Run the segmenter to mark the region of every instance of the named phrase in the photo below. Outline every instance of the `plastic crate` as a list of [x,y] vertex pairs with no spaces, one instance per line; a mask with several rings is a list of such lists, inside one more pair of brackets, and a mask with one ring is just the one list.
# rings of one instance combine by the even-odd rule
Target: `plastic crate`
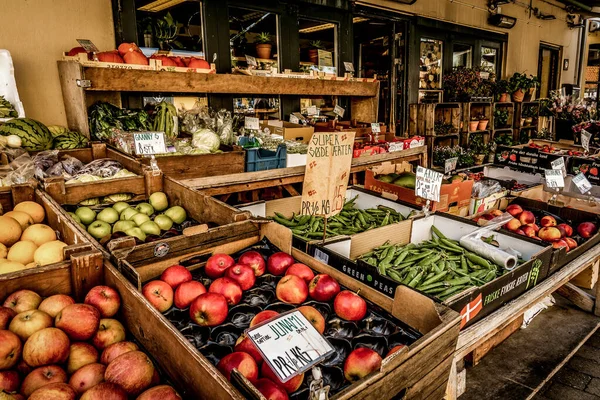
[[[284,144],[279,144],[277,150],[275,151],[259,148],[245,148],[246,154],[246,172],[252,172],[259,171],[282,168],[286,168],[287,148]],[[239,143],[240,147],[249,144],[249,139],[245,137],[241,137]]]

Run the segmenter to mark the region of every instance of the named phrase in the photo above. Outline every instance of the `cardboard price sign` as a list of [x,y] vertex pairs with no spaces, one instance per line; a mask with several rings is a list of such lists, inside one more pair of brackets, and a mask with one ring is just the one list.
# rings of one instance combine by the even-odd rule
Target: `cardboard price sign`
[[377,123],[371,123],[371,127],[372,133],[381,133],[380,124],[376,122]]
[[293,377],[310,369],[330,354],[335,351],[331,345],[298,310],[293,310],[261,325],[253,327],[246,332],[248,336],[261,353],[264,359],[282,382],[286,382]]
[[592,185],[591,184],[582,172],[578,174],[572,180],[572,181],[577,187],[582,194],[584,194],[588,193],[592,189]]
[[257,61],[255,57],[249,55],[245,55],[246,60],[248,65],[253,66],[258,66],[258,65]]
[[259,130],[260,129],[259,122],[259,118],[253,117],[245,117],[244,125],[245,123],[245,129],[255,130]]
[[416,173],[415,192],[415,196],[434,201],[439,201],[441,185],[442,184],[443,174],[435,171],[418,166]]
[[551,168],[555,170],[561,170],[562,172],[563,177],[566,176],[566,168],[564,160],[564,157],[561,157],[557,159],[552,161],[551,162]]
[[562,188],[566,185],[564,185],[564,181],[563,174],[561,169],[549,169],[551,170],[546,169],[545,171],[545,175],[546,183],[549,188]]
[[290,123],[299,124],[300,122],[299,118],[292,114],[290,114],[289,121]]
[[343,117],[345,113],[345,109],[342,107],[338,105],[335,105],[333,112],[340,117],[343,118]]
[[455,170],[456,170],[457,163],[458,161],[458,157],[454,157],[445,160],[445,173],[447,174]]
[[349,72],[355,72],[354,66],[352,62],[345,62],[343,63],[346,71]]
[[316,106],[311,106],[307,108],[307,111],[306,111],[309,116],[312,115],[319,115],[319,112]]
[[164,132],[141,132],[133,134],[134,143],[135,151],[137,155],[151,155],[167,153],[164,136]]
[[302,194],[301,209],[301,215],[317,215],[328,217],[338,214],[342,209],[345,202],[345,195],[348,184],[352,159],[355,132],[334,133],[330,132],[318,132],[313,135],[310,141],[307,156],[307,162]]
[[589,149],[589,145],[591,137],[592,136],[591,133],[585,130],[582,130],[581,133],[581,144],[584,149],[588,152],[590,151]]

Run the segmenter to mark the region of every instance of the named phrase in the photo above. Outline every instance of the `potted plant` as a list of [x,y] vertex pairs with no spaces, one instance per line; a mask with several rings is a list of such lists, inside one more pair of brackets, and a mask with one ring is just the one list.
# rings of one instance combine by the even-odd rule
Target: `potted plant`
[[497,146],[496,143],[492,142],[491,142],[486,145],[487,161],[488,163],[492,163],[494,162],[495,154]]
[[495,90],[494,91],[498,102],[510,102],[509,89],[509,82],[503,79],[496,82]]
[[320,40],[310,41],[310,47],[308,51],[309,59],[310,62],[316,65],[318,64],[318,50],[325,50],[325,47]]
[[535,89],[539,83],[538,79],[532,75],[528,76],[517,72],[509,79],[509,90],[512,94],[512,98],[514,102],[523,102],[527,93],[530,100],[533,95]]
[[497,108],[494,112],[494,128],[497,129],[505,128],[508,126],[509,112],[507,109]]
[[485,115],[486,114],[481,114],[476,118],[478,119],[478,123],[477,130],[484,131],[482,130],[486,130],[489,120]]
[[444,75],[443,82],[446,98],[450,101],[468,102],[478,91],[481,84],[481,79],[478,72],[471,68],[460,67]]
[[263,59],[270,59],[271,57],[272,46],[271,41],[271,35],[267,32],[262,32],[255,37],[256,53],[258,58]]
[[478,129],[479,122],[479,118],[477,116],[473,116],[475,117],[472,117],[470,122],[469,123],[469,130],[470,132],[477,131]]
[[485,159],[486,155],[486,146],[483,141],[483,135],[481,134],[471,135],[471,140],[469,144],[469,148],[472,152],[474,156],[475,165],[481,165]]

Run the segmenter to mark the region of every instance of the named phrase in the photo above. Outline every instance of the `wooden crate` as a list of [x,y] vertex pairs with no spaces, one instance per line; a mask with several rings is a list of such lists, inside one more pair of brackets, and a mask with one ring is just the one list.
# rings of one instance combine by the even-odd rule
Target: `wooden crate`
[[456,134],[461,130],[462,116],[462,108],[460,103],[434,103],[430,104],[409,104],[409,135],[419,135],[432,136],[437,135],[435,128],[437,124],[447,124],[452,126],[451,134]]
[[40,183],[45,191],[61,205],[69,204],[74,205],[91,198],[100,197],[120,193],[130,193],[135,201],[144,198],[153,192],[162,190],[162,173],[151,170],[132,158],[125,156],[121,153],[108,147],[103,143],[92,143],[91,147],[87,148],[70,150],[60,150],[59,158],[64,155],[75,157],[85,164],[97,159],[108,158],[120,162],[124,168],[139,176],[135,176],[82,183],[67,184],[62,176],[46,178]]
[[478,131],[471,131],[469,126],[469,122],[471,122],[471,118],[479,116],[480,114],[484,114],[489,121],[485,131],[492,130],[493,128],[493,120],[492,103],[484,102],[471,102],[467,103],[462,103],[462,128],[461,132],[467,133],[476,132]]
[[591,263],[588,268],[579,274],[569,282],[574,285],[581,288],[588,289],[592,289],[596,284],[598,280],[598,276],[600,267],[600,259],[597,259]]
[[[493,112],[492,119],[493,124],[491,129],[496,130],[508,129],[512,128],[514,124],[514,120],[515,108],[514,103],[493,103]],[[496,127],[495,111],[497,110],[504,111],[508,112],[508,116],[507,123],[503,126]]]
[[35,189],[37,185],[37,182],[33,181],[25,184],[16,184],[8,187],[6,186],[0,187],[0,214],[11,211],[15,205],[23,201],[30,201],[35,199]]
[[[112,287],[120,294],[121,300],[120,310],[116,317],[141,347],[156,363],[161,371],[184,399],[195,399],[195,388],[200,382],[215,381],[219,384],[219,377],[208,376],[203,368],[198,368],[199,357],[185,358],[190,356],[179,352],[184,339],[175,335],[173,326],[164,323],[162,315],[151,306],[145,299],[108,261],[104,260],[101,253],[96,250],[73,255],[69,261],[16,273],[9,279],[3,279],[0,285],[0,303],[12,292],[22,289],[33,290],[43,297],[59,294],[70,295],[82,302],[85,295],[93,286],[104,284]],[[236,393],[231,389],[229,396],[221,395],[221,399],[230,398]],[[221,390],[220,393],[228,393]]]
[[[168,266],[193,256],[221,253],[235,253],[259,241],[262,237],[266,237],[283,251],[290,253],[295,259],[320,273],[329,274],[350,290],[356,291],[400,320],[419,330],[424,335],[411,345],[384,359],[381,369],[361,381],[355,383],[330,398],[335,399],[389,399],[403,393],[404,399],[441,399],[447,385],[458,335],[459,317],[457,313],[406,287],[399,285],[393,300],[298,250],[291,247],[292,235],[290,230],[277,223],[253,223],[254,229],[241,236],[210,244],[199,245],[188,254],[151,263],[132,265],[126,253],[121,253],[118,262],[121,271],[131,277],[138,284],[157,278]],[[236,380],[235,387],[224,380],[214,367],[176,330],[173,335],[177,337],[178,348],[171,351],[182,359],[197,361],[195,368],[211,380],[197,380],[202,383],[192,386],[196,398],[209,398],[213,399],[228,398],[240,399],[249,398],[262,398],[248,381],[242,378]],[[161,324],[170,325],[164,317]]]

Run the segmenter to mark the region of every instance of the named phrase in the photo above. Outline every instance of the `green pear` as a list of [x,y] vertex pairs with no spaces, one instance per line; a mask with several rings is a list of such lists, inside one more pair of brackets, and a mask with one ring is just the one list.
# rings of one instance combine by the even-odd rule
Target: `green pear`
[[113,225],[112,232],[112,233],[121,232],[125,232],[130,229],[136,227],[136,226],[135,222],[131,221],[118,221]]
[[82,223],[86,225],[89,225],[95,220],[96,216],[96,212],[91,209],[92,208],[86,207],[79,207],[75,212],[75,213],[79,218]]
[[146,215],[151,216],[153,213],[154,215],[154,208],[150,204],[143,202],[141,203],[140,203],[136,206],[136,210]]
[[104,209],[97,214],[96,219],[99,220],[112,224],[119,220],[119,216],[118,212],[114,209],[109,207]]
[[126,235],[135,237],[144,242],[146,238],[146,234],[138,227],[128,229],[125,233]]
[[81,223],[81,221],[79,217],[80,216],[76,216],[78,215],[72,212],[68,212],[68,213],[77,223]]
[[168,208],[169,204],[168,199],[165,193],[161,192],[155,192],[150,195],[149,200],[150,206],[151,204],[155,211],[162,211]]
[[122,213],[122,211],[130,207],[128,203],[124,202],[117,202],[111,206],[114,209],[120,214]]
[[161,230],[160,228],[155,222],[151,221],[147,221],[140,225],[140,228],[144,233],[149,234],[156,235],[160,235]]
[[150,217],[145,214],[141,213],[137,213],[130,218],[130,220],[135,222],[138,227],[142,225],[145,222],[150,221]]
[[187,215],[185,209],[180,206],[175,206],[166,210],[164,214],[173,220],[174,223],[180,224],[184,222],[187,218]]
[[133,208],[129,207],[121,212],[120,216],[120,220],[130,220],[132,216],[138,213],[138,211]]

